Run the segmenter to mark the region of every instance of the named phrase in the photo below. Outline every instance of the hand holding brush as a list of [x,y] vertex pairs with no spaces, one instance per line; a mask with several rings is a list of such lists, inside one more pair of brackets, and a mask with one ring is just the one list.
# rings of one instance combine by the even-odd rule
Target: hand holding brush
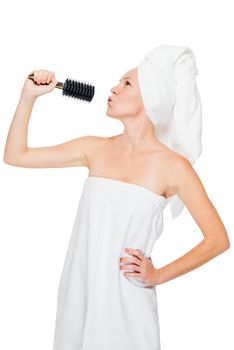
[[70,79],[66,79],[65,83],[57,82],[53,71],[43,70],[38,70],[28,75],[28,77],[25,82],[23,89],[23,91],[33,95],[36,97],[51,92],[55,87],[61,89],[62,89],[62,94],[71,97],[85,101],[90,102],[94,95],[95,91],[95,87],[89,84],[87,84]]

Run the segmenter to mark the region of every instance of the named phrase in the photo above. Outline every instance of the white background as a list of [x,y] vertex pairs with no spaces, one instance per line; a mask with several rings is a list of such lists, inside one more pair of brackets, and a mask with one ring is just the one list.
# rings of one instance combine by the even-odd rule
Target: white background
[[[229,234],[231,247],[228,251],[189,273],[157,287],[161,333],[162,350],[230,350],[234,349],[233,326],[234,319],[233,254],[232,242],[233,230],[233,172],[232,168],[233,152],[233,61],[233,14],[230,1],[108,1],[13,1],[9,0],[0,6],[1,60],[0,146],[2,159],[7,134],[18,102],[21,89],[28,73],[35,69],[53,70],[58,81],[64,82],[67,77],[91,83],[96,87],[95,97],[90,104],[62,96],[61,90],[55,89],[52,93],[39,97],[34,106],[28,132],[28,146],[35,147],[54,145],[82,135],[93,135],[108,136],[123,132],[122,122],[106,116],[106,101],[111,89],[125,72],[138,65],[148,51],[159,45],[168,44],[189,46],[194,52],[199,72],[197,83],[201,95],[203,111],[203,152],[194,166],[221,217]],[[6,350],[52,350],[58,284],[75,215],[84,180],[88,174],[87,168],[51,168],[43,169],[17,168],[0,161],[1,218],[0,223],[0,294],[0,348]],[[164,233],[154,247],[152,258],[156,267],[160,267],[184,254],[202,239],[202,234],[186,208],[178,219],[172,220],[168,206],[164,214]]]

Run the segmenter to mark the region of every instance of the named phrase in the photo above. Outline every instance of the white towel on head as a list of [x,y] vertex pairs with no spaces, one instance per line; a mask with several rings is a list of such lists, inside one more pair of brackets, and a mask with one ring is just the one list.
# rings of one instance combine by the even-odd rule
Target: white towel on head
[[[155,127],[155,135],[159,141],[188,159],[193,164],[200,155],[202,150],[202,143],[201,139],[202,133],[202,112],[200,95],[196,83],[196,76],[198,72],[193,52],[189,47],[169,45],[163,45],[157,47],[145,55],[145,59],[138,64],[138,77],[142,98],[147,115]],[[170,198],[172,218],[177,217],[183,210],[184,204],[177,194]]]

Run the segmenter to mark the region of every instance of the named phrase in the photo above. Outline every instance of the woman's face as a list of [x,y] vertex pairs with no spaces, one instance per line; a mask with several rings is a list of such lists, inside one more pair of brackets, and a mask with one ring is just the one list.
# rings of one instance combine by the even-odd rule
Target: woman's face
[[119,81],[118,85],[114,86],[111,90],[112,94],[110,97],[112,99],[108,103],[108,107],[106,113],[107,115],[118,119],[122,119],[124,117],[130,117],[139,115],[143,113],[146,114],[144,108],[139,85],[138,80],[137,68],[133,68],[124,74]]

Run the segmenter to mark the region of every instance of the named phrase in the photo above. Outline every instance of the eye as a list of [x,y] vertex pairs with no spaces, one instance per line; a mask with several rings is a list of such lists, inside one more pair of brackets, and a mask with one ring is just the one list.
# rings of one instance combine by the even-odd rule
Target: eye
[[131,85],[129,81],[126,81],[126,85],[128,83],[130,85]]

